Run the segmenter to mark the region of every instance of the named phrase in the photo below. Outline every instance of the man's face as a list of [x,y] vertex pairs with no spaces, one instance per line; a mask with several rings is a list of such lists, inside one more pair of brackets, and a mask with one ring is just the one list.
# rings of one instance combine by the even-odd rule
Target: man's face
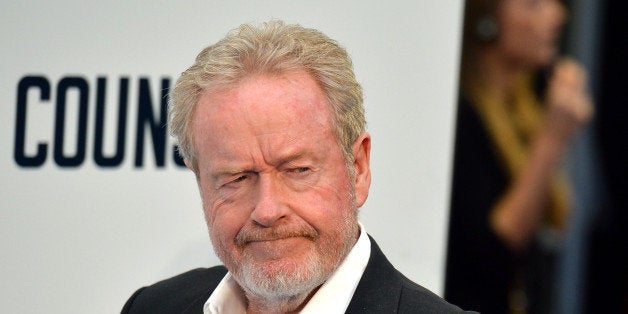
[[[363,134],[352,147],[357,160],[348,166],[332,131],[331,116],[327,98],[307,71],[293,71],[278,75],[256,75],[246,78],[234,86],[202,94],[196,107],[191,127],[194,135],[194,147],[197,156],[198,180],[207,224],[215,251],[245,291],[264,297],[283,298],[309,292],[327,279],[353,246],[359,233],[357,222],[357,208],[365,202],[370,182],[369,157],[370,139],[367,133]],[[350,175],[348,167],[353,168],[357,175]]]

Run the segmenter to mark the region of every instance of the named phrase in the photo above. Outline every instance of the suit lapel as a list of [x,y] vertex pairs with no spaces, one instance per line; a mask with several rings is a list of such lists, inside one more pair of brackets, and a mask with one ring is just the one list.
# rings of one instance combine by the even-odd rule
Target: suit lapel
[[398,272],[387,259],[373,239],[369,236],[371,243],[371,252],[368,264],[362,277],[359,282],[353,297],[347,309],[346,313],[396,313],[398,308],[398,303],[401,295],[402,279]]
[[184,314],[192,313],[196,314],[203,313],[204,305],[225,275],[226,275],[227,271],[225,267],[219,266],[220,267],[215,267],[208,270],[208,274],[211,274],[200,283],[199,282],[199,287],[203,287],[200,291],[197,297],[196,296],[185,310],[180,312]]

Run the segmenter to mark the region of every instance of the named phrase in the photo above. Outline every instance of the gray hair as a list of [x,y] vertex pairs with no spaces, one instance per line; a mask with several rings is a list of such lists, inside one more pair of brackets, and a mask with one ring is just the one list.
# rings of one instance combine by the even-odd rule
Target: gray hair
[[348,162],[353,162],[352,144],[365,130],[365,118],[361,85],[356,81],[351,60],[345,49],[336,42],[317,30],[303,27],[297,24],[287,25],[281,21],[269,21],[256,27],[247,23],[231,31],[220,41],[202,50],[191,67],[181,74],[170,94],[169,122],[170,132],[178,142],[180,154],[191,168],[197,173],[196,157],[193,147],[193,136],[190,126],[194,109],[202,93],[212,89],[232,85],[248,75],[255,74],[277,74],[292,70],[304,69],[311,73],[326,95],[331,108],[334,133]]

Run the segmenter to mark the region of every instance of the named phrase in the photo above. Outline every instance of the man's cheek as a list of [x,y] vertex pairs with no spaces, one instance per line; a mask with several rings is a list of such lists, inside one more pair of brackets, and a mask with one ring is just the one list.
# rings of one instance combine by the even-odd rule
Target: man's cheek
[[208,222],[209,231],[211,236],[223,243],[223,246],[228,246],[234,243],[234,239],[241,228],[242,221],[242,217],[237,217],[234,215],[230,215],[226,212],[214,211],[210,211],[211,218]]
[[229,240],[229,236],[222,231],[219,226],[213,225],[211,226],[210,227],[210,236],[215,247],[215,249],[221,251],[216,253],[224,253],[228,250],[229,242],[233,242]]
[[206,220],[208,227],[212,230],[219,228],[223,225],[221,222],[226,222],[228,223],[234,221],[234,220],[224,216],[233,211],[233,204],[226,204],[222,198],[218,197],[217,193],[212,193],[208,191],[203,198],[203,207]]

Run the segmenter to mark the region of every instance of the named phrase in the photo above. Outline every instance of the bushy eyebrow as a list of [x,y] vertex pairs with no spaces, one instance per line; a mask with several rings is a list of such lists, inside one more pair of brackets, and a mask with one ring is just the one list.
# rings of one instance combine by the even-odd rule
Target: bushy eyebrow
[[235,168],[231,168],[213,169],[215,170],[209,172],[208,175],[209,178],[214,181],[226,176],[233,176],[238,174],[251,172],[255,172],[254,170],[243,168],[237,168],[233,167]]
[[276,165],[284,165],[299,159],[302,159],[306,154],[305,152],[301,151],[290,154],[279,159]]

